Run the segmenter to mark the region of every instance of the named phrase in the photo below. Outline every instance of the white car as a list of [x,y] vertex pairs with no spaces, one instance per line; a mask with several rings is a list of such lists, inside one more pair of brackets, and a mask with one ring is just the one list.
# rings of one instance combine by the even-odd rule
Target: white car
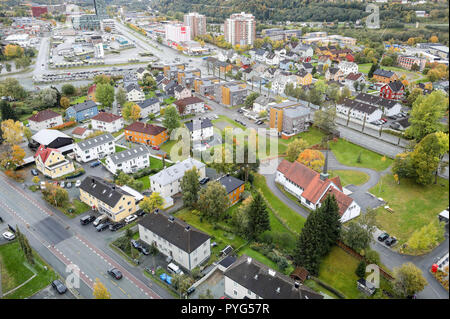
[[127,223],[127,224],[137,219],[137,215],[133,214],[128,216],[123,220]]
[[14,239],[15,239],[15,235],[12,233],[8,231],[4,232],[2,235],[6,240],[10,241]]
[[80,187],[81,183],[81,180],[77,180],[75,184],[75,187]]

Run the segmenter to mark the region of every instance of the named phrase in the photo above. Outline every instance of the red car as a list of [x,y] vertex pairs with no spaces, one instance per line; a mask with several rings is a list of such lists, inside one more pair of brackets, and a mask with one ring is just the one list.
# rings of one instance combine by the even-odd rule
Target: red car
[[226,296],[222,296],[222,297],[219,298],[222,299],[232,299]]
[[158,146],[153,146],[152,149],[155,150],[160,150],[160,147]]

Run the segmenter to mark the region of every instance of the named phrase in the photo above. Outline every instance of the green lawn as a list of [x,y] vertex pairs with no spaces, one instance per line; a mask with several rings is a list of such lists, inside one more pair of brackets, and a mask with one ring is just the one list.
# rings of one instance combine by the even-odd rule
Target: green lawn
[[304,217],[303,217],[293,210],[277,197],[274,195],[267,185],[265,177],[262,175],[256,174],[253,184],[256,188],[260,190],[273,209],[275,214],[288,226],[290,230],[296,233],[300,233],[300,231],[303,227],[305,221]]
[[145,95],[145,99],[148,99],[156,96],[156,93],[154,91],[150,91],[149,93]]
[[254,250],[247,246],[243,247],[238,253],[238,257],[244,254],[258,261],[275,270],[281,273],[288,275],[292,272],[294,268],[293,266],[288,266],[290,267],[286,268],[284,272],[280,270],[276,263],[271,260],[262,254]]
[[149,189],[150,187],[150,182],[148,174],[147,176],[144,176],[138,179],[138,180],[143,182],[144,188],[143,186],[144,191],[145,189]]
[[218,122],[225,121],[232,125],[233,127],[237,127],[243,129],[241,130],[246,130],[246,127],[236,122],[228,117],[223,115],[219,115],[217,119],[210,121],[214,124]]
[[87,97],[88,96],[81,96],[71,101],[71,105],[82,103],[86,101]]
[[[37,276],[20,288],[8,295],[3,297],[6,299],[23,299],[31,296],[47,286],[58,276],[55,273],[40,257],[34,250],[33,252],[35,259],[35,265],[32,266],[28,264],[20,248],[19,242],[17,240],[0,246],[0,259],[2,287],[3,294],[20,285],[33,276],[32,268],[37,274]],[[48,270],[43,269],[45,264]]]
[[118,131],[111,134],[113,137],[117,137],[118,136],[124,132],[124,129],[122,129]]
[[319,129],[315,127],[310,127],[308,131],[307,132],[303,132],[288,139],[287,140],[283,139],[279,139],[279,143],[287,145],[291,142],[298,138],[300,138],[306,141],[307,142],[309,147],[321,143],[323,137],[325,136],[323,132]]
[[394,213],[390,213],[382,207],[378,208],[376,219],[379,228],[386,231],[397,238],[401,244],[407,241],[414,231],[419,229],[437,218],[438,214],[449,205],[449,181],[438,177],[438,185],[421,186],[410,180],[400,178],[400,184],[396,183],[392,175],[390,174],[382,177],[379,183],[369,191],[374,195],[382,198],[386,201],[388,206],[394,210]]
[[357,171],[347,170],[336,170],[332,171],[329,171],[330,175],[330,178],[337,176],[339,176],[341,181],[342,186],[345,186],[350,184],[357,185],[361,185],[365,183],[369,180],[369,176],[365,173]]
[[161,150],[165,152],[170,156],[170,152],[172,148],[178,141],[176,140],[169,140],[164,143],[160,145]]
[[360,293],[356,285],[356,281],[358,278],[355,272],[359,262],[358,260],[347,253],[339,247],[334,246],[328,256],[324,258],[321,264],[318,278],[344,294],[347,298],[352,299],[360,298]]
[[121,146],[116,145],[115,148],[115,152],[117,153],[125,150],[127,149]]
[[150,165],[151,169],[155,169],[160,170],[163,168],[163,164],[162,160],[157,159],[152,157],[150,157]]
[[[379,154],[366,149],[345,140],[340,137],[337,142],[330,142],[329,144],[331,149],[333,153],[341,164],[349,166],[362,167],[373,169],[378,171],[382,171],[386,169],[393,163],[392,159],[385,157]],[[361,163],[357,163],[358,156],[361,152]]]
[[[83,202],[77,199],[73,199],[72,204],[69,204],[64,207],[58,209],[62,212],[67,216],[71,218],[73,218],[89,210],[91,207]],[[73,213],[69,213],[68,210],[68,209],[72,207],[73,204],[73,208],[75,209]]]

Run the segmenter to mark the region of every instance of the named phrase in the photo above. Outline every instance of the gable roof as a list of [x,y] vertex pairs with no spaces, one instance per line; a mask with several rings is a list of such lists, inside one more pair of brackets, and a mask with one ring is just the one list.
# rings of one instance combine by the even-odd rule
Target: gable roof
[[131,160],[138,157],[146,155],[148,156],[150,155],[150,151],[149,150],[145,145],[141,145],[128,150],[124,150],[114,154],[112,154],[108,156],[113,163],[117,165],[118,164]]
[[157,213],[150,213],[138,222],[139,225],[161,237],[173,245],[188,253],[191,253],[207,241],[211,237],[177,218],[168,219],[172,216],[162,212]]
[[78,135],[82,136],[87,130],[86,128],[82,127],[77,127],[70,133],[73,135]]
[[159,99],[155,97],[153,97],[136,104],[142,109],[144,109],[157,103],[159,103]]
[[47,159],[52,152],[52,151],[59,152],[57,149],[50,148],[46,148],[44,145],[40,145],[34,156],[34,158],[40,157],[43,163],[45,163]]
[[339,191],[333,187],[330,187],[322,198],[320,202],[323,203],[328,195],[334,195],[335,198],[337,202],[339,209],[339,213],[341,217],[344,213],[345,213],[349,206],[353,203],[353,199],[342,192]]
[[196,167],[198,170],[206,166],[205,164],[193,158],[190,157],[186,159],[171,166],[164,169],[156,174],[149,177],[151,181],[163,186],[174,182],[178,180],[183,177],[186,171]]
[[127,85],[125,89],[126,89],[127,93],[128,93],[134,90],[141,91],[141,89],[139,85],[135,83],[129,83],[131,84]]
[[72,140],[72,138],[64,133],[58,130],[50,129],[43,129],[38,132],[32,136],[33,140],[40,144],[47,145],[48,145],[55,140],[59,138],[64,138]]
[[393,92],[398,92],[405,88],[404,87],[403,83],[401,81],[397,80],[398,81],[394,81],[387,84]]
[[390,109],[396,105],[400,103],[399,102],[394,100],[388,99],[375,95],[364,93],[359,93],[355,98],[356,101],[359,101],[374,105],[379,107],[383,107],[386,109]]
[[96,84],[94,84],[90,86],[88,90],[88,95],[94,92],[95,92],[96,88]]
[[203,100],[195,96],[191,96],[186,98],[180,99],[174,102],[175,105],[179,107],[180,106],[185,106],[189,105],[203,102]]
[[122,197],[123,196],[133,196],[126,192],[119,187],[114,184],[108,182],[102,178],[89,175],[81,182],[80,189],[88,193],[102,202],[107,204],[108,206],[115,207]]
[[375,106],[357,101],[345,98],[341,105],[343,105],[352,109],[355,109],[361,112],[368,114],[372,114],[379,109]]
[[373,75],[375,75],[383,77],[391,78],[395,73],[391,71],[385,70],[384,70],[380,68],[381,69],[376,69],[373,73]]
[[109,123],[113,122],[122,118],[122,117],[111,113],[105,112],[100,112],[90,120],[95,120],[103,122],[107,122]]
[[28,119],[28,121],[41,122],[54,118],[62,116],[60,114],[53,111],[49,109],[45,109],[32,116]]
[[228,176],[226,175],[217,180],[225,187],[227,194],[228,194],[232,192],[236,189],[240,187],[244,184],[244,181],[243,181],[232,176]]
[[347,75],[346,80],[355,81],[359,79],[362,75],[362,73],[354,73],[352,72]]
[[323,299],[323,296],[314,291],[309,287],[299,284],[298,288],[296,288],[295,281],[288,277],[271,269],[265,265],[244,254],[225,271],[224,276],[239,284],[257,295],[265,299]]
[[94,101],[90,100],[86,100],[88,101],[71,106],[76,112],[79,112],[88,109],[95,108],[93,107],[97,108],[97,105]]
[[114,141],[114,137],[111,134],[107,133],[102,135],[101,135],[90,138],[77,143],[75,144],[83,151],[88,150],[95,147]]
[[149,135],[158,135],[162,132],[166,130],[166,128],[159,126],[151,124],[149,124],[141,122],[135,122],[125,128],[125,132],[126,130],[143,133]]
[[194,125],[195,127],[195,129],[204,129],[210,127],[214,126],[213,125],[209,119],[204,119],[206,120],[198,120],[185,122],[185,126],[192,132],[194,129]]

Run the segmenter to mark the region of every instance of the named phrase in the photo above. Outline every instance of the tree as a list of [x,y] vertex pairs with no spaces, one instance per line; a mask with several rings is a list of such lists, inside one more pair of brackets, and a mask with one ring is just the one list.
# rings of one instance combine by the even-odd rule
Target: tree
[[[417,177],[416,182],[423,185],[427,185],[432,183],[434,175],[438,169],[440,160],[441,151],[441,147],[439,143],[439,140],[436,134],[428,134],[420,143],[415,146],[414,150],[411,154],[412,165],[413,165]],[[445,149],[444,152],[445,155]]]
[[216,221],[220,220],[223,216],[226,210],[229,206],[230,202],[228,195],[225,188],[221,183],[217,181],[209,182],[207,187],[201,189],[199,193],[199,209],[202,214],[202,216],[209,220]]
[[303,267],[309,271],[313,275],[317,275],[319,269],[321,257],[318,249],[318,245],[321,241],[320,234],[318,231],[319,225],[319,216],[315,213],[313,213],[308,215],[307,219],[302,230],[301,230],[294,254],[294,261],[295,265]]
[[107,108],[111,107],[113,102],[114,102],[114,88],[112,85],[104,83],[98,83],[96,87],[95,94],[96,100],[101,103],[103,107]]
[[11,64],[7,63],[5,63],[6,71],[9,72],[10,72],[12,67]]
[[378,64],[372,63],[372,65],[368,73],[368,78],[372,78],[373,77],[373,73],[379,68]]
[[141,116],[141,109],[138,105],[133,103],[134,102],[127,102],[123,108],[122,111],[123,118],[127,121],[137,121]]
[[435,35],[434,35],[430,37],[429,42],[433,43],[437,43],[439,40],[437,36]]
[[291,162],[294,162],[304,150],[308,147],[308,143],[302,139],[298,138],[293,141],[294,142],[289,143],[288,147],[286,151],[286,159]]
[[[27,94],[24,88],[23,88],[18,80],[13,78],[8,78],[0,82],[0,92],[1,96],[11,97],[16,100],[20,100],[26,98]],[[9,72],[11,67],[10,64],[5,64],[8,71],[8,65],[9,65]]]
[[109,75],[101,74],[100,75],[96,75],[93,80],[96,85],[103,84],[111,84],[111,77]]
[[179,291],[180,297],[181,297],[186,294],[187,291],[191,285],[191,278],[186,275],[175,274],[172,278],[172,284],[175,289]]
[[360,252],[365,249],[368,248],[371,241],[371,233],[367,232],[363,225],[356,222],[351,222],[342,232],[342,238],[343,242],[357,252],[361,253]]
[[180,127],[180,117],[178,112],[175,106],[171,105],[173,106],[170,106],[166,107],[162,124],[166,127],[169,133],[171,133],[173,129]]
[[41,109],[45,109],[56,106],[58,99],[56,90],[55,90],[51,88],[46,88],[38,92],[38,100],[39,106]]
[[3,100],[1,100],[0,103],[0,108],[1,116],[2,120],[6,120],[10,119],[13,120],[17,120],[18,118],[16,113],[9,103],[7,101]]
[[300,154],[297,160],[297,161],[314,170],[318,172],[320,172],[325,162],[325,158],[321,151],[311,149],[307,149],[300,153]]
[[325,199],[315,213],[319,216],[319,231],[321,235],[321,245],[319,245],[319,252],[321,249],[321,255],[325,256],[328,254],[332,247],[341,236],[341,229],[342,225],[340,220],[339,207],[336,200],[335,196],[331,194],[328,194]]
[[263,198],[259,192],[257,192],[250,204],[248,210],[248,226],[247,228],[248,232],[248,236],[250,239],[254,239],[262,233],[267,230],[271,230],[269,215],[266,204]]
[[1,122],[1,125],[2,135],[6,142],[11,145],[15,145],[21,143],[23,139],[23,125],[21,122],[12,120],[13,119],[9,119]]
[[38,176],[34,176],[32,180],[32,181],[34,184],[38,184],[40,181],[39,177]]
[[356,269],[355,274],[360,278],[364,278],[366,273],[366,266],[367,266],[365,261],[363,260],[361,260]]
[[117,103],[123,106],[125,105],[127,101],[127,97],[126,92],[123,88],[119,88],[117,91],[116,95],[116,99]]
[[7,44],[4,50],[4,54],[7,59],[11,59],[20,57],[23,55],[24,49],[19,46],[20,45],[9,44]]
[[97,277],[93,287],[93,295],[94,299],[111,299],[111,295],[109,291],[106,288],[100,281]]
[[251,109],[253,106],[254,101],[258,98],[260,94],[256,92],[253,92],[247,96],[245,100],[244,104],[246,108]]
[[407,104],[411,107],[419,96],[423,95],[423,91],[422,89],[417,87],[418,88],[415,88],[411,91],[406,100],[407,100]]
[[197,169],[195,167],[190,170],[186,171],[181,181],[180,185],[182,193],[183,201],[184,205],[189,208],[194,208],[194,207],[198,200],[198,192],[200,191],[199,176]]
[[445,227],[444,223],[440,223],[437,219],[419,229],[414,232],[408,240],[406,244],[408,251],[416,253],[425,251],[434,248],[440,241],[444,240],[445,232]]
[[67,109],[70,105],[70,100],[65,96],[63,96],[60,101],[60,104],[62,108]]
[[150,87],[151,90],[155,90],[157,86],[157,84],[154,78],[150,75],[146,75],[144,79],[143,80],[143,84],[146,86]]
[[149,196],[144,197],[144,198],[139,205],[142,210],[148,213],[155,211],[157,209],[162,209],[164,205],[164,198],[158,192],[154,192]]
[[75,94],[76,89],[75,88],[72,84],[64,84],[61,88],[63,94],[67,96],[71,96],[71,95]]
[[405,297],[412,296],[418,292],[422,291],[427,284],[428,284],[426,280],[423,276],[422,271],[418,268],[412,263],[408,262],[399,267],[394,268],[394,281],[393,285],[394,289],[398,296],[405,298]]
[[410,126],[406,129],[406,134],[412,137],[417,141],[419,141],[428,134],[436,132],[440,129],[440,121],[448,109],[449,103],[447,96],[442,91],[435,91],[430,94],[424,96],[422,95],[418,96],[413,104],[409,120]]
[[317,110],[314,114],[314,124],[329,133],[336,129],[336,108],[332,107],[326,107],[328,108],[324,108]]

